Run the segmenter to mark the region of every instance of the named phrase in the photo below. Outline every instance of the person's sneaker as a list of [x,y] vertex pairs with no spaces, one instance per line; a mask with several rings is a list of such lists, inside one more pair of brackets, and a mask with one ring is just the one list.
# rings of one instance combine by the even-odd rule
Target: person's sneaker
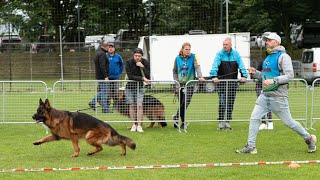
[[224,127],[226,131],[227,130],[232,130],[231,126],[229,122],[226,122]]
[[142,126],[137,126],[136,130],[139,132],[144,132],[142,128]]
[[174,122],[174,128],[178,128],[178,123],[179,117],[177,115],[173,115],[172,118]]
[[245,146],[245,147],[241,149],[234,151],[237,153],[244,153],[257,154],[257,149],[254,147],[248,145],[248,144],[246,145]]
[[131,130],[129,131],[133,132],[137,131],[137,126],[136,125],[132,125]]
[[310,137],[306,142],[308,145],[308,153],[312,153],[316,151],[316,143],[317,139],[315,135],[311,135]]
[[268,128],[266,129],[270,130],[273,130],[273,122],[268,122]]
[[94,103],[90,102],[88,104],[92,110],[96,111],[96,108]]
[[267,124],[263,123],[259,126],[259,130],[261,130],[268,129],[268,128]]
[[220,130],[224,130],[225,126],[224,126],[223,122],[219,122],[218,127],[217,129]]

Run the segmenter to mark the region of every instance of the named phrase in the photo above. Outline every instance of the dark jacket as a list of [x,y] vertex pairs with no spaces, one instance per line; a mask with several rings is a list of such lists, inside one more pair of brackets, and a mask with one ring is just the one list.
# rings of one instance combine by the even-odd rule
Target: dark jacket
[[[132,57],[131,59],[127,60],[125,65],[126,69],[126,72],[129,80],[139,81],[139,87],[142,88],[143,86],[143,76],[140,69],[140,67],[136,66],[136,63]],[[141,68],[143,70],[145,77],[145,78],[150,79],[150,65],[149,61],[143,58],[142,59],[141,63],[144,65],[144,68]],[[137,88],[137,83],[135,82],[129,82],[126,84],[126,88],[130,89],[134,89]]]
[[107,59],[106,55],[107,51],[105,49],[101,48],[100,48],[96,51],[96,55],[94,61],[95,65],[96,77],[97,80],[103,80],[108,77],[109,77],[109,61]]

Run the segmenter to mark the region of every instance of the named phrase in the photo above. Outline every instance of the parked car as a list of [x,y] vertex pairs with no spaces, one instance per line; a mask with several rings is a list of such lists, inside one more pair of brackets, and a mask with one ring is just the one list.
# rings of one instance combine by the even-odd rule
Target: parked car
[[250,36],[250,48],[257,48],[258,47],[257,40],[257,36]]
[[52,35],[42,35],[38,37],[38,42],[36,44],[36,51],[39,52],[51,52],[55,50],[54,41],[55,43],[55,37]]
[[21,37],[17,34],[4,34],[2,38],[1,39],[0,47],[0,51],[3,52],[9,49],[13,50],[15,49],[17,45],[21,43]]
[[139,37],[137,32],[133,29],[133,30],[124,29],[120,29],[117,33],[117,34],[113,43],[114,43],[116,49],[124,50],[125,49],[133,49],[137,47],[139,43],[140,37]]
[[316,78],[320,78],[320,48],[312,48],[310,49],[305,49],[303,52],[302,56],[301,73],[301,77],[307,81],[310,86]]

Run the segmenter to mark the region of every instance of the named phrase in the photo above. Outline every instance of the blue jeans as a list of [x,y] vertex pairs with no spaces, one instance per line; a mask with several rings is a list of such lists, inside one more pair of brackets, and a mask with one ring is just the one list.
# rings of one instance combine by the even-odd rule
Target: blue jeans
[[100,102],[101,105],[103,110],[105,111],[109,111],[109,106],[107,104],[107,99],[108,83],[106,82],[98,82],[98,88],[96,96],[91,100],[90,104],[96,104],[96,102]]
[[219,116],[218,118],[219,122],[223,122],[221,121],[225,119],[225,111],[226,113],[226,122],[230,123],[230,120],[232,120],[232,114],[234,106],[235,98],[236,98],[237,82],[235,81],[221,81],[223,82],[219,82],[217,86],[218,90],[219,102]]
[[256,104],[251,115],[249,128],[248,141],[248,145],[254,147],[256,146],[256,139],[258,131],[259,131],[260,119],[270,111],[271,111],[280,118],[283,123],[290,128],[296,132],[303,138],[306,140],[310,137],[310,134],[303,128],[301,124],[292,118],[290,111],[287,97],[268,97],[263,94],[260,94],[260,95],[256,101]]

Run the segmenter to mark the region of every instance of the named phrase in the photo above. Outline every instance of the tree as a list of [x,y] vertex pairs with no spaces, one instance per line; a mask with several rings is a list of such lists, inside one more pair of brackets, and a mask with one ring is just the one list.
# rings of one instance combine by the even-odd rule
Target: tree
[[[235,7],[239,8],[232,17],[232,27],[237,31],[243,31],[247,30],[255,32],[274,31],[279,33],[280,35],[282,32],[285,38],[285,42],[290,42],[290,23],[302,23],[306,19],[312,15],[312,1],[288,0],[242,0],[244,1],[237,0],[239,1],[234,1],[236,6]],[[292,50],[292,43],[286,43],[287,49]]]

